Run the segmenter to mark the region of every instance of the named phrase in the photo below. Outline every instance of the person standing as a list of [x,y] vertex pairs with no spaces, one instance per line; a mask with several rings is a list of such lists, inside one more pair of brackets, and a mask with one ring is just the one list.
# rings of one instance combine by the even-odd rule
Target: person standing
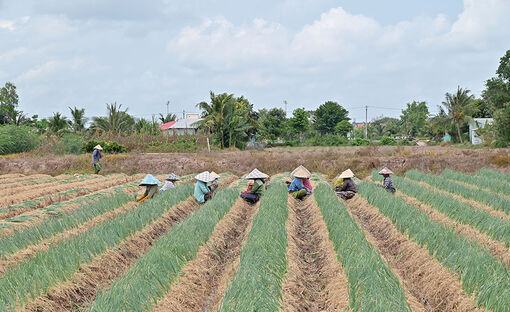
[[101,155],[100,151],[104,150],[103,149],[99,144],[94,147],[92,162],[94,169],[95,174],[99,174],[99,173],[102,169],[102,164],[100,163]]
[[339,177],[339,179],[343,179],[342,187],[341,187],[339,191],[335,191],[342,199],[346,200],[350,199],[355,196],[358,191],[358,187],[354,181],[351,179],[354,177],[354,173],[349,169],[346,169]]
[[248,191],[242,193],[240,196],[242,198],[246,201],[252,204],[257,203],[265,190],[264,181],[268,176],[255,168],[254,170],[247,175],[245,179],[250,180],[251,186]]
[[383,185],[381,185],[383,188],[392,193],[396,193],[396,189],[390,175],[394,173],[389,169],[386,167],[385,167],[378,173],[383,176],[384,180],[383,181]]

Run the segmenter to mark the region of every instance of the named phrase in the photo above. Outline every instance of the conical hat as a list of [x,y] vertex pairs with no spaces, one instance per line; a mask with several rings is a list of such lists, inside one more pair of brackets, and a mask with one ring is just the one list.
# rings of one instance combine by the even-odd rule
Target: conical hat
[[94,149],[100,150],[104,150],[103,149],[101,146],[101,144],[100,146],[99,144],[95,146]]
[[219,175],[213,171],[211,172],[210,173],[211,177],[213,177],[215,179],[219,179],[220,177],[220,175]]
[[301,165],[298,167],[293,171],[292,170],[291,176],[297,178],[309,178],[311,177],[311,173],[303,166]]
[[213,181],[214,179],[208,171],[204,171],[196,176],[195,177],[196,180],[201,181],[207,183]]
[[178,181],[181,179],[178,176],[173,173],[169,174],[165,179],[166,180]]
[[353,178],[355,176],[353,172],[349,169],[348,169],[343,172],[342,172],[338,178],[339,179],[349,178]]
[[389,175],[394,173],[389,169],[386,167],[385,167],[378,173],[381,175]]
[[141,186],[148,185],[158,185],[163,183],[159,181],[159,180],[152,175],[151,174],[147,174],[143,180],[141,181],[139,185]]
[[245,179],[263,179],[268,178],[268,175],[263,173],[256,168],[250,172],[246,177]]

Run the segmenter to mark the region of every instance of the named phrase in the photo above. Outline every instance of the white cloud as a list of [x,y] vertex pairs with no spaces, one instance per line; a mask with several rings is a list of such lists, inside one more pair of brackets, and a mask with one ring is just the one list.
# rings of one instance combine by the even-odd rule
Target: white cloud
[[51,76],[58,75],[62,71],[67,71],[65,72],[80,70],[85,62],[80,59],[72,59],[70,60],[51,60],[44,63],[36,66],[24,72],[18,77],[17,77],[16,81],[24,82],[34,80],[43,79],[47,78]]

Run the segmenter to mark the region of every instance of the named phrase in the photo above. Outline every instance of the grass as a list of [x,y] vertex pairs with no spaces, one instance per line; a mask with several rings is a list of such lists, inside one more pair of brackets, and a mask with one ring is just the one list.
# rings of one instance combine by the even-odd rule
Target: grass
[[473,185],[478,188],[484,188],[489,190],[493,192],[504,194],[510,194],[510,183],[494,183],[493,179],[482,176],[475,176],[467,174],[460,173],[449,169],[445,169],[441,175],[442,176],[448,179],[462,182]]

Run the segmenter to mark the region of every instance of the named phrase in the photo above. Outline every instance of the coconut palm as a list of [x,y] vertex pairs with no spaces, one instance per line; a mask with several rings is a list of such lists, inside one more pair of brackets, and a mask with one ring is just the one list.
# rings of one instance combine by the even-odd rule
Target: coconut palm
[[455,94],[446,93],[445,100],[441,103],[448,109],[448,117],[456,124],[457,132],[459,138],[461,143],[463,142],[460,130],[460,124],[471,117],[474,112],[474,108],[473,103],[474,99],[474,95],[470,95],[470,90],[466,89],[463,89],[459,86]]
[[210,90],[210,103],[205,102],[201,102],[196,106],[203,111],[202,115],[202,119],[198,124],[209,132],[219,136],[221,149],[225,147],[225,138],[228,131],[229,121],[229,113],[233,112],[234,100],[234,95],[225,93],[216,95]]
[[167,114],[165,117],[164,115],[160,113],[158,118],[160,122],[164,124],[165,123],[172,122],[170,121],[175,121],[177,118],[175,114]]
[[72,120],[69,120],[68,123],[71,130],[76,133],[82,132],[85,128],[85,125],[88,119],[84,115],[85,109],[79,109],[76,107],[72,108],[68,107],[70,111]]
[[106,132],[110,132],[118,134],[131,132],[135,122],[132,116],[127,113],[127,107],[125,110],[121,110],[122,104],[117,105],[117,103],[115,102],[111,104],[107,104],[107,117],[93,117],[93,123],[92,128],[96,128],[102,130]]
[[49,118],[48,123],[48,127],[49,131],[55,134],[59,134],[68,128],[67,127],[68,123],[67,122],[67,118],[60,113],[58,112],[53,114],[53,116]]

